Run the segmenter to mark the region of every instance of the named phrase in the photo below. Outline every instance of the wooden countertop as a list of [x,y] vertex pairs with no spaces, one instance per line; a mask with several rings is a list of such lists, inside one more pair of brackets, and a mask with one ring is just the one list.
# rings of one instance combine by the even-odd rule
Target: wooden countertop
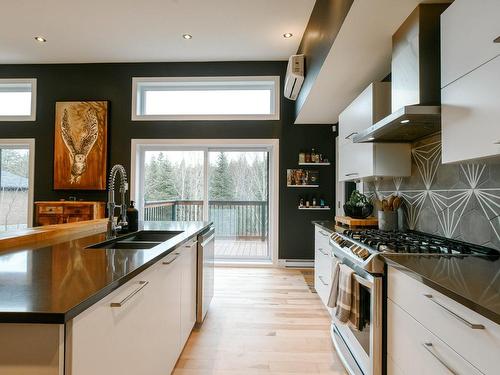
[[55,243],[83,237],[102,232],[106,230],[107,223],[107,219],[97,219],[95,220],[83,221],[79,222],[36,227],[15,231],[11,231],[0,234],[0,252],[8,250],[15,250],[29,245],[32,247],[43,247]]

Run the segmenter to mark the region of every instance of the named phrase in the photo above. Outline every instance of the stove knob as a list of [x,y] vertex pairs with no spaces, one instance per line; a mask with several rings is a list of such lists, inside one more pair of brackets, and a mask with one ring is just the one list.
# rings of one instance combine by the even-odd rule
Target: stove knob
[[370,255],[369,251],[363,248],[360,251],[359,256],[363,259],[367,259]]

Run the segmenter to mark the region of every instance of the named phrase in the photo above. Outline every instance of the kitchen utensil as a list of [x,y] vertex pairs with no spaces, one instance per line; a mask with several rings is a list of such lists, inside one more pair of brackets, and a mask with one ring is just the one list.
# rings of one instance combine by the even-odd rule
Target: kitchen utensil
[[394,211],[394,207],[393,204],[395,197],[396,196],[392,195],[388,197],[388,208],[390,211]]
[[393,201],[393,211],[397,211],[400,207],[402,202],[401,197],[397,196],[396,196]]

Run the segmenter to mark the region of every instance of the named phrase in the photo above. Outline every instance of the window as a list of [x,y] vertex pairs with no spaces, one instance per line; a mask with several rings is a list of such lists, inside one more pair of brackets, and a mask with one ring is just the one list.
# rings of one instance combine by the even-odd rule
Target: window
[[35,121],[36,117],[36,79],[0,79],[0,121]]
[[148,78],[133,78],[133,85],[132,120],[279,120],[279,76],[266,76],[264,77],[198,77],[194,78],[176,77]]
[[34,158],[34,151],[35,143],[34,139],[0,139],[0,232],[23,229],[32,226],[33,202]]

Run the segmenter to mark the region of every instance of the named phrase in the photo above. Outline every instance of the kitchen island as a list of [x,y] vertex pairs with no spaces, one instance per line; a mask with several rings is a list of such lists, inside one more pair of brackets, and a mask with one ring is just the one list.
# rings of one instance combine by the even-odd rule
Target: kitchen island
[[208,228],[209,222],[144,222],[139,229],[150,232],[172,232],[172,237],[148,249],[114,248],[120,246],[104,245],[93,248],[87,247],[105,240],[104,232],[39,248],[35,245],[19,250],[0,254],[0,263],[10,264],[0,271],[0,373],[17,374],[105,374],[170,373],[194,324],[196,316],[196,290],[197,236]]

